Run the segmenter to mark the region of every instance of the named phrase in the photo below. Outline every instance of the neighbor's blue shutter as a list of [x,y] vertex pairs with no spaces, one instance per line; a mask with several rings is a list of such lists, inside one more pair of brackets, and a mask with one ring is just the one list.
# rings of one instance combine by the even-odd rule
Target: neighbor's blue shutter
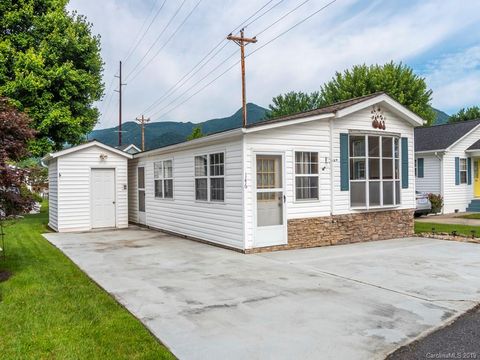
[[417,174],[418,178],[424,178],[424,158],[418,158],[417,161]]
[[401,148],[402,164],[401,168],[402,174],[402,188],[408,188],[409,186],[409,169],[408,154],[409,156],[408,149],[408,138],[401,138]]
[[455,157],[455,184],[458,185],[460,184],[460,180],[459,165],[459,157]]
[[467,184],[470,185],[471,185],[472,181],[471,180],[472,173],[471,162],[471,158],[468,158],[467,161]]
[[348,134],[344,133],[340,133],[340,165],[341,187],[341,191],[349,191],[349,172],[348,159],[349,155],[348,150]]

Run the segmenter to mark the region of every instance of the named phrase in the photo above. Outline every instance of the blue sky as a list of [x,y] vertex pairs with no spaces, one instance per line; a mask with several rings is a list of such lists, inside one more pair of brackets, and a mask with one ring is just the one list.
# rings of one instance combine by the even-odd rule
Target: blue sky
[[[266,107],[273,96],[292,90],[315,91],[337,71],[341,71],[355,64],[382,64],[391,60],[403,62],[413,67],[416,73],[426,78],[428,85],[433,91],[432,105],[450,114],[463,107],[480,105],[480,2],[476,0],[422,0],[414,1],[382,0],[338,0],[330,6],[299,26],[247,58],[247,100]],[[124,121],[131,120],[144,112],[153,120],[202,121],[210,118],[228,116],[241,106],[240,72],[238,47],[232,43],[222,43],[218,55],[179,89],[150,110],[149,106],[176,83],[234,28],[265,4],[267,0],[234,1],[230,0],[185,0],[177,15],[161,36],[161,32],[184,0],[70,0],[69,9],[84,14],[93,25],[93,33],[101,35],[102,53],[105,63],[105,77],[106,95],[98,105],[103,114],[97,128],[111,127],[117,123],[117,102],[114,76],[118,69],[118,61],[124,59],[146,27],[164,2],[163,7],[133,54],[124,63],[124,73],[127,84],[124,88]],[[291,26],[329,2],[324,0],[310,0],[290,15],[258,36],[258,43],[247,46],[247,54],[266,43]],[[272,0],[264,9],[274,8],[246,28],[246,36],[254,36],[305,0]],[[166,41],[194,7],[192,14],[171,40]],[[204,89],[197,92],[231,66],[234,67]],[[137,70],[132,72],[138,62]]]

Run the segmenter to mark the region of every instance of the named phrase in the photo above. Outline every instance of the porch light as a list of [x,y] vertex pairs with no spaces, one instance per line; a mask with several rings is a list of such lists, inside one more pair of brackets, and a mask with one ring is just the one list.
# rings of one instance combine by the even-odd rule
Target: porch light
[[108,156],[107,154],[101,153],[99,156],[101,160],[105,160],[109,157]]

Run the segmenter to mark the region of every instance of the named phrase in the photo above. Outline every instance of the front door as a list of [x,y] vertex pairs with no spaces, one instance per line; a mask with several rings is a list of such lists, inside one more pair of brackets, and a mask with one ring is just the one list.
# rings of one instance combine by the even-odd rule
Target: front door
[[141,224],[146,224],[145,203],[145,168],[143,167],[138,167],[137,172],[138,195],[138,222]]
[[115,169],[92,169],[91,178],[91,189],[92,219],[91,217],[92,228],[98,228],[115,227],[115,215],[116,211],[115,192]]
[[480,197],[480,173],[479,175],[480,167],[480,159],[475,159],[474,162],[474,196],[476,197]]
[[260,247],[278,245],[287,243],[286,232],[286,225],[285,202],[283,172],[283,155],[257,154],[255,159],[256,163],[256,186],[255,191],[256,213],[255,246]]

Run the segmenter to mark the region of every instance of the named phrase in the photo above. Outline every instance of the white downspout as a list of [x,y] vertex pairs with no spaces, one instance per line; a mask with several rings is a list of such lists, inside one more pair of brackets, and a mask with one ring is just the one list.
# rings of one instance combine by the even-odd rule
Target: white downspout
[[330,215],[332,216],[334,213],[334,193],[335,189],[334,180],[334,169],[333,148],[333,118],[329,119],[330,142],[330,174]]

